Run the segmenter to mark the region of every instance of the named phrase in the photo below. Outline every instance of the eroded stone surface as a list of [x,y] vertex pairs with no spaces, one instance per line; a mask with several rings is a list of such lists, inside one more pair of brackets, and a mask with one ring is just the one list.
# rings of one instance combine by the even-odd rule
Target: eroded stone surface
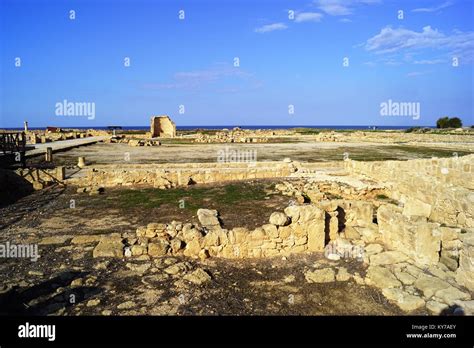
[[324,283],[331,282],[335,281],[335,273],[333,269],[331,268],[326,268],[322,269],[318,269],[313,271],[309,271],[305,273],[305,277],[308,282],[313,283]]
[[387,288],[400,287],[403,285],[401,283],[390,270],[384,267],[378,266],[370,266],[367,271],[366,280],[367,284],[373,285],[381,289]]

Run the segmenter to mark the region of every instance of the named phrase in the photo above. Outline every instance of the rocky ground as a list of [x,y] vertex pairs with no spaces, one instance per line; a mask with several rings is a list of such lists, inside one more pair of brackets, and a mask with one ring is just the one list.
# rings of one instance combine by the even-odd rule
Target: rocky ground
[[[363,280],[368,268],[358,259],[327,260],[322,253],[302,254],[261,259],[228,260],[216,258],[202,260],[170,256],[151,258],[147,255],[136,258],[93,258],[93,250],[100,235],[131,233],[143,222],[142,217],[151,211],[147,209],[138,216],[139,209],[125,208],[111,204],[119,197],[111,192],[107,204],[99,205],[96,200],[107,201],[107,192],[96,197],[85,195],[82,200],[75,190],[54,187],[23,198],[1,210],[3,225],[0,238],[0,243],[39,243],[40,258],[35,262],[25,259],[2,259],[0,263],[1,292],[0,297],[0,310],[2,314],[115,315],[206,315],[248,314],[279,315],[394,315],[405,313],[387,300],[377,288],[367,285]],[[246,212],[246,219],[240,219],[242,227],[248,220],[251,226],[267,219],[270,211],[280,204],[286,204],[287,197],[280,201],[279,195],[269,199],[255,200],[252,211],[241,202],[232,207],[238,212],[240,203]],[[425,308],[407,313],[426,314]],[[76,200],[77,206],[76,211],[70,207],[71,200]],[[82,240],[73,238],[82,235]]]

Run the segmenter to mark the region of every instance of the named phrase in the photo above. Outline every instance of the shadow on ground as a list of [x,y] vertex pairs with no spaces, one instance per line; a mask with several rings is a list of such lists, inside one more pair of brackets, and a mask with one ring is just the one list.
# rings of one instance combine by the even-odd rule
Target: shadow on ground
[[102,292],[102,288],[82,286],[66,289],[62,289],[69,286],[72,280],[86,276],[89,272],[63,272],[58,276],[25,289],[15,287],[0,296],[0,315],[48,315],[57,312],[58,310],[72,306]]

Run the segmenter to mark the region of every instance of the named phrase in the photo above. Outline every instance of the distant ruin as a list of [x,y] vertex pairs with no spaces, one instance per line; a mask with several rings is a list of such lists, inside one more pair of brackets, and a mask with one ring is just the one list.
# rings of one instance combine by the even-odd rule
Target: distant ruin
[[160,116],[151,116],[151,123],[150,130],[152,138],[157,137],[176,137],[176,126],[169,116],[165,115]]

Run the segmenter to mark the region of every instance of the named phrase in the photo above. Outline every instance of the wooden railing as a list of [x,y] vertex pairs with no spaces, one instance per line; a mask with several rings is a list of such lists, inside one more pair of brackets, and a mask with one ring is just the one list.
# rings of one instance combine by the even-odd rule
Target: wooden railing
[[10,164],[13,162],[21,163],[24,168],[25,164],[26,138],[25,132],[5,132],[0,134],[0,160],[1,164]]

